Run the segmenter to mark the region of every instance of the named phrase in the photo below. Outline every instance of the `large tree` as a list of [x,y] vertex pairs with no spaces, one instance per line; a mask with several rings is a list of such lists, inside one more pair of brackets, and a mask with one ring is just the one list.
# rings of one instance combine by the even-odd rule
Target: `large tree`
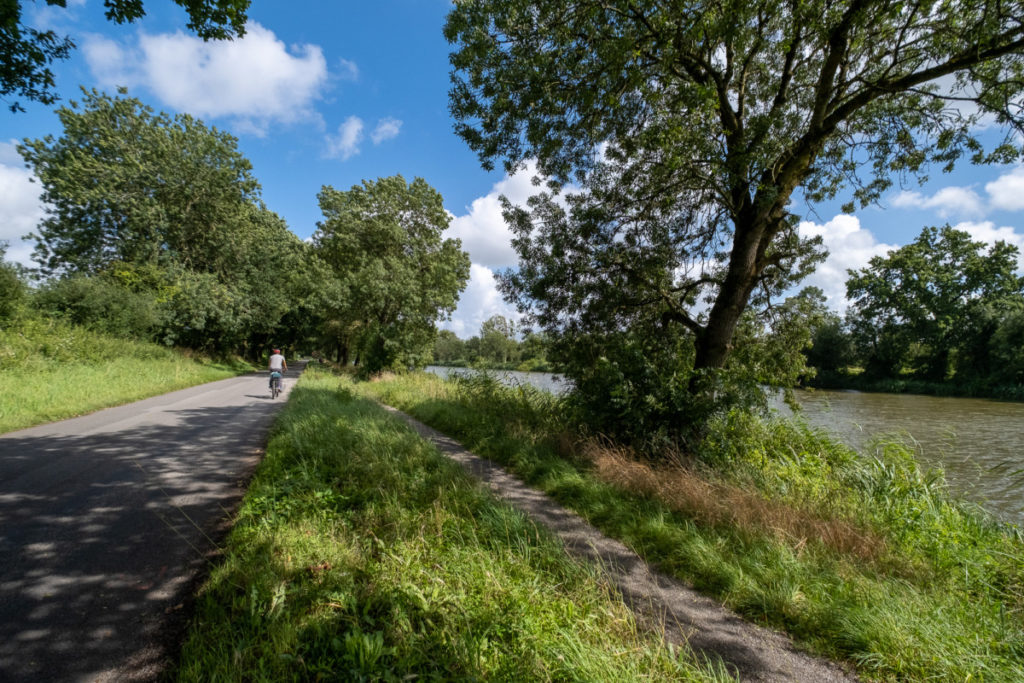
[[187,115],[158,114],[135,98],[113,97],[93,90],[84,92],[82,103],[74,102],[56,111],[65,131],[61,136],[25,141],[18,149],[41,183],[48,215],[37,228],[38,245],[34,255],[45,273],[96,272],[112,262],[149,263],[175,262],[189,268],[223,274],[230,269],[238,247],[237,234],[259,196],[260,186],[251,173],[251,164],[237,149],[237,139]]
[[[15,96],[52,105],[58,98],[54,92],[55,78],[50,67],[54,61],[66,59],[75,45],[70,37],[62,36],[51,30],[41,30],[25,24],[22,17],[25,4],[22,0],[0,0],[0,100]],[[250,0],[173,0],[188,12],[188,28],[204,39],[225,39],[243,35]],[[145,15],[143,0],[104,0],[106,18],[119,24],[134,22]],[[66,7],[67,0],[46,0],[46,5]],[[13,112],[23,109],[15,99],[8,105]]]
[[864,349],[869,373],[890,377],[900,374],[905,363],[927,380],[946,381],[955,358],[964,374],[986,375],[992,370],[986,367],[988,342],[998,325],[1001,313],[1024,307],[1024,278],[1016,275],[1018,248],[1000,241],[989,247],[972,239],[968,233],[947,227],[926,227],[915,241],[886,255],[872,258],[867,267],[851,273],[847,285],[847,295],[853,303],[848,314],[855,334]]
[[1019,134],[1024,131],[1021,96],[1024,91],[1024,2],[979,0],[719,0],[460,0],[450,13],[444,34],[454,45],[451,102],[457,130],[489,169],[497,160],[513,171],[532,158],[552,184],[582,182],[587,192],[567,205],[541,199],[529,213],[511,211],[521,263],[506,289],[555,333],[589,318],[614,333],[640,321],[670,327],[693,341],[691,389],[698,388],[727,364],[737,327],[754,296],[765,303],[812,263],[815,245],[800,241],[792,208],[800,191],[811,203],[833,197],[846,186],[861,204],[873,201],[898,177],[924,173],[933,163],[949,168],[966,156],[974,163],[1011,162],[1023,154],[1010,140],[986,150],[974,132],[982,115]]
[[459,240],[441,238],[451,219],[438,192],[419,177],[408,184],[401,175],[365,182],[344,192],[325,185],[318,196],[324,218],[313,237],[319,256],[332,267],[346,296],[335,304],[329,319],[335,319],[343,349],[342,360],[347,362],[348,346],[357,347],[363,367],[370,372],[398,364],[412,364],[426,359],[436,336],[435,323],[452,312],[469,278],[470,261]]
[[[268,210],[259,199],[260,186],[251,173],[251,163],[238,151],[236,139],[191,117],[155,112],[135,99],[85,91],[83,100],[56,111],[65,129],[61,136],[26,141],[18,149],[40,180],[48,214],[37,228],[35,257],[44,275],[75,279],[69,284],[52,287],[54,305],[65,308],[73,305],[83,316],[104,308],[76,304],[84,292],[115,292],[106,300],[117,303],[117,290],[153,298],[158,315],[154,331],[161,342],[214,351],[236,351],[254,355],[280,336],[280,324],[297,300],[304,300],[311,283],[297,276],[306,266],[307,250],[279,216]],[[99,277],[96,283],[81,279]]]

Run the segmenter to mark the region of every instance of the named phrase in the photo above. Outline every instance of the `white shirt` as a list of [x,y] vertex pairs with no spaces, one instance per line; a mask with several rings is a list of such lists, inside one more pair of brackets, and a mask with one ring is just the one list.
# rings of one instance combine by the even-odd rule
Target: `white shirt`
[[280,371],[283,367],[285,360],[284,356],[280,354],[272,354],[269,359],[269,366],[272,371]]

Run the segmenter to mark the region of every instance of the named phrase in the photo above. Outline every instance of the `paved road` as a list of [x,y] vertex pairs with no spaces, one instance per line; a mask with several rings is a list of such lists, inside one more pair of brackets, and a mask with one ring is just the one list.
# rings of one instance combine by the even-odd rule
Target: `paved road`
[[[272,416],[286,399],[270,400],[266,376],[254,374],[199,386],[81,417],[0,436],[0,681],[57,681],[152,680],[174,655],[199,572],[215,552],[229,517],[260,457]],[[296,378],[292,371],[285,382],[287,393]]]

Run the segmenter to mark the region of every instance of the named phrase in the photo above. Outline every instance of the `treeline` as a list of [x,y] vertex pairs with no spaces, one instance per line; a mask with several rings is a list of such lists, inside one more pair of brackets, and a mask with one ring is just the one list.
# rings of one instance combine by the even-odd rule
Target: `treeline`
[[821,308],[813,324],[812,345],[806,352],[808,363],[818,370],[811,383],[820,386],[985,396],[1024,399],[1024,278],[1018,275],[1018,248],[1000,241],[989,247],[972,239],[968,233],[948,227],[926,227],[914,242],[883,256],[873,257],[866,268],[850,272],[846,292],[851,304],[844,318]]
[[50,315],[99,331],[222,355],[233,354],[257,360],[273,345],[295,352],[325,351],[341,362],[357,361],[368,371],[426,362],[434,340],[435,322],[452,311],[469,276],[469,260],[458,241],[440,237],[449,220],[440,194],[420,178],[408,183],[400,176],[367,181],[344,192],[324,185],[318,197],[324,217],[310,241],[304,243],[260,199],[261,188],[234,137],[189,116],[155,112],[136,99],[93,91],[57,111],[64,129],[62,136],[24,141],[18,150],[41,183],[48,214],[36,229],[35,272],[6,265],[0,278],[1,316]]
[[554,370],[547,358],[547,344],[544,336],[527,331],[519,339],[515,322],[500,315],[494,315],[482,324],[479,335],[463,340],[450,330],[439,330],[434,346],[432,360],[434,364],[449,366],[548,372]]

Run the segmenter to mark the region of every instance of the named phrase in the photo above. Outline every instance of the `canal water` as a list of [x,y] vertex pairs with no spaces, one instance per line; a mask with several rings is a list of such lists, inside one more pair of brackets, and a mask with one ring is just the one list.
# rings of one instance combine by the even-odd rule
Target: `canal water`
[[[860,450],[868,449],[876,439],[896,438],[914,447],[920,462],[926,465],[941,465],[945,470],[950,488],[956,494],[982,504],[1007,521],[1024,524],[1024,403],[914,395],[815,390],[796,392],[803,416],[811,425],[826,429],[847,444]],[[566,388],[566,383],[555,374],[511,372],[493,372],[505,382],[526,384],[557,393]],[[477,372],[464,368],[446,368],[431,366],[426,369],[442,376]],[[779,401],[779,412],[788,415],[792,412]]]

